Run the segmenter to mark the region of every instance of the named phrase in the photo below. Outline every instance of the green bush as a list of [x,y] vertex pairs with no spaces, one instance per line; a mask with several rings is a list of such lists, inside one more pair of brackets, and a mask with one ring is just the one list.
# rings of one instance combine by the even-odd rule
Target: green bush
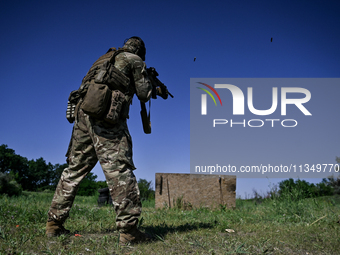
[[98,181],[96,182],[97,186],[97,189],[106,188],[109,186],[107,185],[106,181]]
[[155,192],[152,187],[152,181],[149,182],[145,179],[139,179],[138,181],[138,185],[140,192],[140,197],[141,201],[152,200],[156,199],[155,198]]
[[22,194],[22,189],[20,185],[15,181],[13,177],[8,174],[2,173],[0,171],[0,194],[6,194],[10,196],[18,196]]
[[81,196],[91,196],[95,195],[98,189],[96,181],[97,176],[90,172],[91,173],[88,173],[86,177],[80,182],[79,187],[77,194]]
[[333,194],[337,194],[340,195],[340,176],[337,177],[331,176],[326,179],[326,178],[323,179],[321,184],[326,185],[324,186],[331,187],[333,190]]
[[306,198],[325,196],[328,196],[333,195],[334,189],[332,186],[325,182],[322,182],[315,185],[316,184],[311,184],[304,180],[299,179],[295,181],[291,178],[290,178],[279,183],[279,194],[280,196],[284,196],[286,197],[290,195],[291,199],[298,200]]

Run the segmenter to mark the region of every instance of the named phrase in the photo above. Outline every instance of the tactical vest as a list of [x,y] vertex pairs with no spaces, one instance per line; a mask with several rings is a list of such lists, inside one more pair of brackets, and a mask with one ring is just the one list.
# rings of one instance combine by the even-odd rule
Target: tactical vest
[[83,79],[80,88],[76,91],[72,91],[69,98],[67,114],[67,118],[71,124],[73,122],[78,108],[80,107],[84,112],[93,117],[105,120],[113,124],[117,122],[120,119],[128,118],[129,104],[131,103],[127,101],[128,96],[131,92],[130,79],[118,69],[114,67],[115,57],[125,50],[117,50],[114,48],[110,48],[107,53],[101,56],[92,66]]
[[86,75],[83,79],[82,84],[83,85],[93,80],[95,83],[99,83],[106,84],[110,90],[119,90],[124,93],[128,92],[128,88],[130,83],[130,79],[120,71],[114,67],[115,57],[120,53],[125,50],[117,50],[114,48],[110,48],[107,53],[103,55],[96,61],[94,63]]

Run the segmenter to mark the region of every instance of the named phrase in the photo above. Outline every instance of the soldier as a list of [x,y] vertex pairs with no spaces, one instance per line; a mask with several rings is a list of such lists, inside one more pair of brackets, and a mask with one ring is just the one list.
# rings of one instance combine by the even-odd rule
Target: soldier
[[[125,43],[123,47],[118,49],[112,48],[95,62],[83,80],[77,95],[79,99],[75,113],[75,122],[71,139],[67,154],[68,167],[64,169],[54,195],[48,214],[48,221],[46,227],[46,236],[51,237],[69,233],[63,226],[71,208],[80,182],[93,168],[99,160],[105,176],[116,213],[116,225],[120,233],[120,243],[125,244],[129,242],[138,242],[147,240],[148,236],[137,229],[137,225],[141,212],[141,205],[139,189],[133,172],[135,168],[132,158],[132,143],[126,121],[133,95],[136,94],[140,102],[147,102],[151,96],[152,86],[146,70],[145,59],[146,49],[143,41],[138,37],[130,37]],[[90,86],[107,86],[112,96],[109,113],[102,116],[93,115],[89,110],[85,111],[86,97],[90,97]]]

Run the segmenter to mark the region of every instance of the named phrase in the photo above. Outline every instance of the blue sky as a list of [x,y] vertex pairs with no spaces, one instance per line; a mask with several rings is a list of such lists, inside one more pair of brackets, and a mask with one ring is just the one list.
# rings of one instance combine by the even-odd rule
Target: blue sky
[[[336,1],[195,1],[128,1],[14,1],[5,1],[0,4],[1,33],[0,48],[1,85],[0,102],[1,111],[0,144],[6,144],[19,154],[30,159],[42,157],[53,164],[65,162],[65,155],[73,126],[64,118],[69,92],[78,88],[82,79],[94,61],[111,47],[121,47],[126,38],[136,35],[143,39],[147,48],[146,65],[155,67],[159,74],[159,79],[167,85],[174,98],[153,100],[151,109],[152,135],[144,135],[141,125],[138,100],[134,99],[128,124],[132,135],[137,178],[143,178],[154,181],[155,172],[189,173],[190,163],[190,78],[317,78],[340,77],[340,51],[339,47],[340,25],[340,3]],[[270,183],[276,183],[279,179],[239,179],[237,185],[237,195],[251,194],[253,188],[264,192]],[[101,181],[105,179],[98,164],[93,171]],[[329,143],[339,144],[339,137],[330,132]],[[309,146],[300,148],[298,152],[307,158]],[[336,119],[337,106],[335,102],[329,119]],[[335,157],[340,155],[339,150],[333,149],[330,156],[335,161]],[[326,139],[320,150],[328,146]],[[325,125],[326,134],[331,123]],[[325,92],[334,97],[334,91]]]

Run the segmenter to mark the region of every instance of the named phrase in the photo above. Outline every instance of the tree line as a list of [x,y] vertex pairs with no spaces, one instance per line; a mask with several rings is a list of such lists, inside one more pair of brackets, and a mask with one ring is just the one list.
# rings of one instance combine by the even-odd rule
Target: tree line
[[[54,191],[59,181],[62,172],[69,164],[54,164],[48,163],[41,157],[35,160],[29,160],[25,157],[16,154],[15,151],[3,143],[0,147],[0,192],[7,193],[12,191],[13,194],[20,193],[20,189],[27,191],[40,191],[49,190]],[[96,182],[97,175],[89,173],[81,183],[78,191],[78,195],[93,195],[99,188],[106,187],[106,182],[102,181]]]
[[310,183],[304,180],[297,179],[295,181],[291,178],[283,181],[279,183],[279,188],[278,195],[281,196],[283,195],[291,197],[298,200],[300,199],[316,197],[325,196],[331,196],[336,194],[340,194],[340,177],[336,178],[332,176],[327,178],[323,178],[321,182],[316,184]]
[[[68,164],[54,164],[48,163],[41,157],[35,160],[29,160],[25,157],[16,154],[15,151],[3,143],[0,147],[0,194],[5,193],[9,195],[20,195],[22,190],[29,191],[43,191],[47,190],[54,191],[58,183],[63,170],[68,167]],[[107,183],[104,181],[96,181],[97,175],[90,172],[80,183],[77,195],[86,196],[95,195],[98,189],[107,187]],[[152,187],[152,182],[144,179],[139,179],[138,183],[142,200],[149,200],[154,198],[154,191]]]
[[[54,191],[59,181],[62,172],[69,164],[54,164],[48,163],[41,157],[35,160],[29,160],[25,157],[16,154],[15,151],[3,143],[0,147],[0,194],[5,193],[12,195],[19,195],[22,190],[29,191],[40,191],[49,190]],[[279,183],[279,190],[274,195],[292,194],[294,190],[299,190],[299,193],[295,195],[304,198],[322,196],[327,196],[335,194],[340,194],[340,177],[331,177],[323,179],[321,183],[315,184],[311,184],[303,180],[295,180],[291,179],[285,180]],[[87,196],[94,195],[98,189],[107,187],[106,181],[96,181],[97,176],[90,172],[83,180],[80,184],[77,194]],[[139,179],[138,183],[142,200],[150,200],[155,198],[155,192],[152,187],[152,183],[144,179]],[[336,158],[337,162],[340,163],[340,158]]]

